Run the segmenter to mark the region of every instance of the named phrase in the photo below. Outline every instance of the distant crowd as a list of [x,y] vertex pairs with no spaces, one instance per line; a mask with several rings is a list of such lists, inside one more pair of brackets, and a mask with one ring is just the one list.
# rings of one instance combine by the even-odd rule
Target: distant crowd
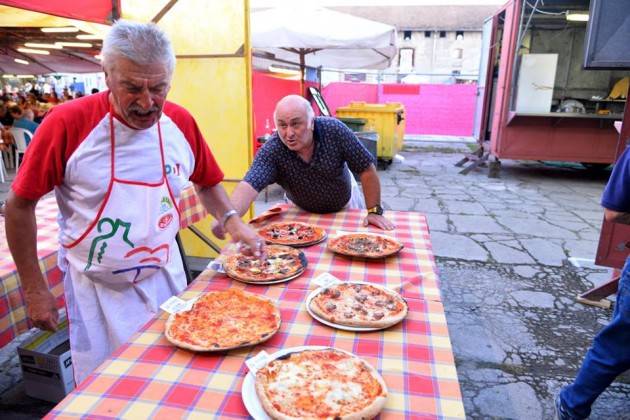
[[[72,93],[68,88],[64,88],[61,96],[54,90],[49,93],[43,93],[42,91],[34,89],[28,92],[6,92],[0,89],[0,135],[3,141],[0,144],[0,151],[8,149],[10,145],[14,143],[14,138],[10,131],[11,127],[26,129],[30,134],[34,134],[42,120],[50,109],[56,105],[85,95],[79,91]],[[30,141],[31,137],[27,135],[27,146]],[[92,89],[92,93],[97,93],[99,89]]]

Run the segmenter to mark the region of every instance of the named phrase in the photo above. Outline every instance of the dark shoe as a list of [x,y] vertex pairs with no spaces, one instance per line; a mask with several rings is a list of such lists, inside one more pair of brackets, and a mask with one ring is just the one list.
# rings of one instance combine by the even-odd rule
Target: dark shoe
[[555,401],[555,419],[558,420],[581,420],[580,418],[572,416],[564,406],[561,399],[559,392],[556,396]]

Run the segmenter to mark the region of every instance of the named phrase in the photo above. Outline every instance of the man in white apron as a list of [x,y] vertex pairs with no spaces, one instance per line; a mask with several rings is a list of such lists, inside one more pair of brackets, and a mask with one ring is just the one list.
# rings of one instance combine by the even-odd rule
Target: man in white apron
[[[393,223],[383,216],[380,193],[380,184],[375,165],[375,159],[359,141],[352,131],[336,118],[315,117],[310,102],[298,95],[289,95],[278,102],[274,115],[277,131],[269,138],[258,152],[244,180],[239,183],[231,196],[232,203],[242,216],[260,191],[272,183],[279,183],[285,190],[287,199],[304,210],[315,213],[331,213],[347,208],[367,209],[364,225],[370,224],[389,231],[394,228]],[[223,232],[220,225],[215,224],[212,231],[220,238]],[[359,187],[351,172],[358,174],[361,183],[362,191]]]
[[33,139],[13,184],[6,210],[6,229],[8,242],[21,279],[29,317],[37,328],[55,330],[58,319],[57,307],[38,266],[34,209],[39,198],[54,189],[59,207],[60,240],[59,265],[64,272],[64,288],[69,325],[70,341],[76,381],[80,382],[110,354],[158,312],[160,304],[186,286],[182,263],[175,240],[179,227],[179,197],[181,190],[192,182],[196,185],[201,201],[236,241],[241,241],[257,253],[262,252],[262,245],[256,234],[239,219],[220,183],[223,175],[191,115],[181,107],[166,101],[175,62],[170,40],[154,25],[118,21],[102,44],[103,65],[109,90],[72,101],[54,108],[44,120]]

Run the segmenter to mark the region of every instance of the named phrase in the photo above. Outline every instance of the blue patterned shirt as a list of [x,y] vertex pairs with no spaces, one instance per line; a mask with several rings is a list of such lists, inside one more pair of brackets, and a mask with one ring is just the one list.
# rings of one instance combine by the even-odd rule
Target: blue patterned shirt
[[327,213],[339,211],[348,203],[351,195],[351,175],[348,169],[357,174],[364,172],[375,160],[368,150],[363,146],[351,130],[337,119],[328,117],[316,117],[314,123],[314,151],[310,162],[306,163],[294,152],[288,149],[282,142],[277,133],[273,134],[258,152],[251,167],[243,180],[259,192],[267,186],[275,182],[284,188],[289,199],[302,209],[315,213]]

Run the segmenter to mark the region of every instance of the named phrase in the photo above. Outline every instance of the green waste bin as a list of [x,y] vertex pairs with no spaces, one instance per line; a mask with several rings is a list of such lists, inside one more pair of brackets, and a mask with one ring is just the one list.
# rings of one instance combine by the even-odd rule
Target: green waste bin
[[346,125],[350,130],[354,132],[358,132],[363,130],[363,128],[367,122],[367,119],[361,118],[337,118]]

